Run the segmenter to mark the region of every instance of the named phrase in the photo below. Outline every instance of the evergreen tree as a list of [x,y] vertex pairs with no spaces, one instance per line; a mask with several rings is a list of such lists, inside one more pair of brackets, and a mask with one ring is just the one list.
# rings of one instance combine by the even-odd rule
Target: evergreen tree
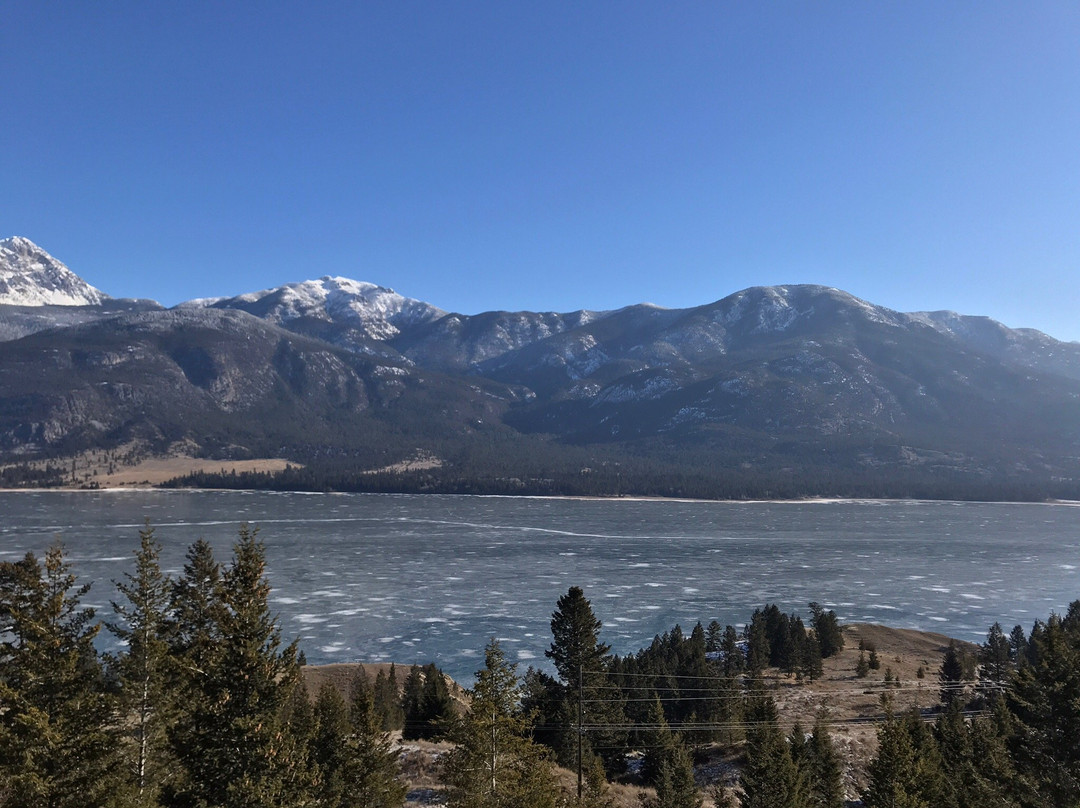
[[808,808],[844,808],[844,796],[841,761],[833,745],[826,727],[820,719],[815,724],[813,731],[805,745],[804,766],[808,783],[808,793],[807,804]]
[[995,622],[988,632],[986,643],[981,646],[979,652],[979,664],[980,690],[987,696],[1000,692],[1005,685],[1012,670],[1011,652],[1009,640],[1005,635],[1000,624]]
[[678,743],[671,731],[665,717],[659,698],[655,698],[649,705],[642,734],[644,747],[642,761],[641,777],[644,784],[654,786],[658,784],[662,768],[669,763],[674,749]]
[[740,783],[743,793],[742,808],[806,808],[806,781],[792,758],[788,743],[779,729],[776,707],[771,697],[766,695],[757,695],[752,698],[747,710],[748,723],[746,749],[746,762],[740,777]]
[[707,627],[705,639],[706,651],[712,653],[720,652],[722,646],[723,632],[723,628],[717,620],[712,620]]
[[681,742],[676,741],[667,752],[658,772],[655,784],[656,792],[655,796],[645,797],[641,800],[642,808],[701,808],[703,799],[695,784],[692,760],[688,752]]
[[423,713],[423,701],[424,679],[422,670],[419,665],[413,664],[404,685],[401,701],[404,718],[404,725],[402,731],[402,738],[406,740],[421,739],[427,729]]
[[868,767],[869,785],[863,796],[864,808],[934,808],[922,796],[918,781],[920,770],[917,752],[904,724],[894,715],[890,715],[878,732],[878,751]]
[[745,669],[753,677],[759,676],[769,664],[769,658],[770,652],[764,617],[760,611],[756,611],[746,629],[747,652]]
[[428,663],[423,669],[424,684],[422,692],[420,720],[425,728],[421,737],[436,739],[442,737],[446,726],[455,718],[455,711],[443,672],[433,663]]
[[869,675],[870,666],[863,649],[860,649],[858,659],[856,664],[855,673],[858,678],[864,678]]
[[1023,627],[1019,624],[1014,626],[1009,636],[1010,659],[1016,667],[1026,658],[1027,652],[1027,639]]
[[811,633],[804,638],[800,647],[798,674],[811,682],[823,676],[823,665],[821,648],[816,634]]
[[112,714],[98,657],[92,643],[100,627],[93,622],[95,610],[79,605],[90,585],[78,585],[59,541],[47,549],[43,566],[32,553],[15,562],[0,562],[0,787],[4,808],[94,808],[122,802],[126,792],[116,751],[117,739],[111,727]]
[[173,617],[167,629],[171,655],[181,668],[179,685],[195,681],[203,675],[217,652],[221,638],[221,622],[224,608],[221,587],[221,569],[209,544],[201,537],[189,548],[181,577],[174,583],[169,610]]
[[721,646],[722,658],[722,669],[725,677],[732,678],[736,676],[744,670],[746,663],[746,659],[739,645],[737,631],[732,625],[726,625],[724,632]]
[[1010,745],[1017,770],[1025,784],[1023,804],[1040,808],[1075,804],[1076,795],[1080,793],[1080,648],[1080,631],[1069,629],[1056,614],[1045,623],[1035,623],[1028,642],[1028,663],[1021,666],[1007,695],[1007,705],[1017,720]]
[[579,671],[594,673],[604,672],[607,664],[610,646],[600,643],[599,633],[603,623],[595,617],[590,602],[585,598],[582,588],[574,586],[558,600],[550,624],[554,642],[544,654],[553,662],[560,677],[567,684],[577,684]]
[[507,662],[497,641],[492,640],[485,650],[485,666],[477,674],[468,712],[454,723],[451,735],[457,746],[444,756],[443,779],[450,787],[449,805],[453,808],[554,808],[558,791],[552,766],[542,748],[531,742],[529,720],[519,709],[519,690],[513,666]]
[[167,640],[171,585],[160,569],[160,543],[155,539],[153,528],[148,524],[139,532],[140,546],[135,555],[135,571],[124,575],[125,580],[115,585],[127,603],[112,602],[112,607],[120,622],[108,625],[109,629],[126,644],[127,650],[115,660],[115,672],[119,680],[119,699],[120,723],[127,740],[121,750],[128,772],[136,806],[156,806],[159,791],[171,777],[175,764],[169,749],[166,731],[175,714],[176,707],[172,690],[175,674]]
[[827,611],[819,604],[812,601],[809,605],[812,614],[811,625],[818,639],[822,658],[827,659],[839,653],[844,647],[844,638],[835,611],[831,610]]
[[939,674],[939,679],[941,686],[941,700],[947,707],[955,700],[962,700],[963,696],[964,676],[960,653],[955,641],[950,641],[942,662]]
[[946,782],[937,745],[915,710],[899,719],[890,712],[887,720],[878,733],[879,746],[877,754],[868,767],[869,785],[863,796],[864,808],[946,808],[950,794],[949,784]]
[[265,552],[254,531],[243,525],[234,548],[234,558],[219,587],[220,607],[208,611],[219,618],[219,625],[208,630],[219,635],[218,643],[189,658],[201,663],[189,669],[188,689],[191,703],[178,720],[170,739],[187,776],[182,786],[169,799],[178,804],[202,804],[225,808],[284,808],[302,805],[308,800],[309,778],[305,755],[286,724],[287,708],[299,679],[295,642],[283,648],[279,626],[267,607],[270,587],[265,578]]
[[[558,600],[550,622],[553,641],[545,655],[553,661],[563,685],[560,722],[568,728],[577,724],[580,716],[589,727],[589,737],[600,748],[609,772],[615,773],[623,766],[622,753],[626,738],[625,732],[617,728],[607,729],[625,722],[624,710],[616,690],[611,688],[607,673],[610,647],[598,640],[602,623],[595,615],[581,588],[574,586]],[[560,763],[569,767],[577,766],[578,743],[576,738],[564,732],[562,747],[556,750]]]
[[874,645],[868,643],[868,666],[870,670],[879,670],[881,666],[881,662]]
[[995,805],[1003,808],[1016,805],[1010,793],[1014,774],[1001,737],[998,733],[993,720],[979,719],[970,723],[965,720],[958,702],[954,701],[939,717],[934,730],[944,774],[943,783],[946,798],[939,802],[945,808],[990,808]]
[[342,742],[339,775],[341,786],[341,800],[334,808],[398,808],[404,803],[407,787],[401,778],[397,751],[392,745],[389,734],[382,729],[382,718],[375,709],[373,690],[360,683],[354,690],[348,713],[348,733]]
[[342,803],[344,791],[343,770],[347,755],[345,746],[349,733],[349,723],[348,706],[339,689],[329,682],[324,682],[319,690],[314,707],[314,730],[309,739],[310,758],[313,769],[313,775],[315,804],[323,808],[338,808]]
[[383,729],[387,731],[402,729],[404,722],[404,717],[399,690],[395,665],[391,664],[388,675],[381,670],[376,678],[374,689],[374,695],[376,710],[379,715]]

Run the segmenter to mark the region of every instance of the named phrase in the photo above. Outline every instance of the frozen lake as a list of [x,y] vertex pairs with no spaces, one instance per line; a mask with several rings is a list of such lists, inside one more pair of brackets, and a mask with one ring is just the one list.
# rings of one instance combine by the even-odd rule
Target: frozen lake
[[201,535],[213,544],[220,560],[227,561],[240,521],[257,525],[267,548],[272,597],[287,639],[298,636],[310,662],[355,661],[436,662],[454,676],[467,678],[481,664],[483,646],[492,635],[501,639],[512,660],[541,665],[555,602],[572,584],[583,587],[604,627],[602,637],[619,653],[634,651],[677,622],[688,631],[696,621],[740,624],[767,601],[804,614],[813,599],[835,609],[842,621],[870,621],[940,632],[966,640],[982,641],[991,622],[1029,625],[1080,596],[1080,507],[1065,505],[910,502],[727,503],[436,496],[166,491],[0,492],[0,560],[12,560],[31,550],[40,554],[56,534],[63,538],[80,579],[95,581],[86,602],[111,616],[112,582],[130,568],[140,526],[149,517],[164,547],[163,568],[176,575],[189,545]]

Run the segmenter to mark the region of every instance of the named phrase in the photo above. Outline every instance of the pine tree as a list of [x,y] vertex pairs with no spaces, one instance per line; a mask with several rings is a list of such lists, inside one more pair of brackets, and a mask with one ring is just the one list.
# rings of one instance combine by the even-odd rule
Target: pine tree
[[545,655],[551,659],[564,683],[576,683],[579,670],[591,673],[600,672],[605,669],[610,647],[599,642],[599,632],[602,627],[601,621],[595,617],[590,602],[585,598],[582,588],[570,587],[566,595],[559,598],[551,620],[553,642]]
[[995,622],[988,632],[986,643],[979,648],[979,667],[980,689],[986,697],[1001,693],[1013,669],[1009,639],[1005,635],[1000,623]]
[[644,785],[657,785],[663,766],[669,762],[674,748],[678,744],[667,723],[659,698],[655,698],[650,704],[646,717],[646,723],[642,733],[644,749],[642,760],[641,774]]
[[835,611],[831,610],[827,611],[819,604],[812,601],[809,605],[812,614],[811,625],[818,638],[822,658],[827,659],[839,653],[844,647],[844,638]]
[[449,805],[453,808],[554,808],[558,791],[553,769],[543,749],[531,741],[529,720],[519,709],[520,693],[513,666],[507,662],[497,641],[492,640],[485,650],[485,665],[477,674],[468,712],[454,723],[450,736],[457,746],[444,756],[443,777],[450,787]]
[[941,686],[941,700],[947,707],[955,700],[962,700],[963,694],[963,667],[958,647],[954,641],[950,641],[943,659],[939,674],[939,679]]
[[433,663],[429,663],[423,667],[424,679],[422,716],[429,729],[425,737],[434,739],[442,737],[445,731],[445,727],[452,721],[455,716],[453,701],[450,695],[443,672]]
[[1009,636],[1010,658],[1014,666],[1018,666],[1021,662],[1025,660],[1027,652],[1027,639],[1023,627],[1019,624],[1014,626]]
[[[169,800],[180,804],[203,803],[224,808],[283,808],[302,805],[308,800],[310,784],[304,751],[286,724],[287,708],[299,679],[295,642],[283,648],[280,629],[268,606],[270,587],[265,578],[265,552],[254,531],[243,525],[234,548],[234,557],[219,586],[220,608],[209,605],[208,613],[218,618],[218,626],[207,626],[210,636],[217,634],[220,642],[208,648],[192,645],[198,652],[189,657],[188,695],[192,700],[176,724],[172,734],[173,748],[187,775],[183,784]],[[190,627],[181,626],[183,632],[194,637]]]
[[[624,711],[616,690],[611,689],[607,673],[610,647],[598,640],[602,623],[595,615],[581,588],[572,586],[557,602],[551,621],[553,641],[545,655],[553,661],[563,685],[560,721],[568,730],[581,716],[590,727],[589,738],[601,750],[609,773],[617,773],[623,764],[622,751],[627,736],[624,731],[608,727],[625,723]],[[567,732],[560,736],[563,745],[557,750],[559,762],[569,767],[577,766],[578,743],[576,737]],[[592,752],[584,747],[583,755]]]
[[799,663],[799,674],[811,682],[823,676],[823,664],[821,647],[816,634],[811,633],[807,636],[802,644]]
[[895,715],[889,715],[885,724],[878,730],[878,751],[868,767],[869,785],[863,796],[863,805],[867,808],[931,808],[930,804],[922,797],[918,783],[919,771],[918,754],[904,725]]
[[705,650],[711,653],[715,653],[721,650],[723,635],[723,628],[717,620],[712,620],[709,624],[706,631],[705,642],[706,645]]
[[397,808],[404,803],[407,787],[400,777],[398,754],[390,740],[389,734],[382,729],[382,719],[376,710],[372,690],[364,686],[355,687],[348,713],[348,733],[342,743],[340,776],[342,799],[335,808]]
[[106,694],[101,667],[93,643],[100,627],[94,623],[94,610],[80,605],[90,585],[78,585],[59,541],[46,550],[43,566],[32,553],[15,562],[0,562],[0,782],[4,808],[93,808],[123,801],[125,791],[109,700]]
[[173,616],[167,631],[171,656],[177,661],[180,668],[181,683],[193,681],[204,675],[219,646],[221,635],[221,622],[224,608],[221,587],[221,568],[214,556],[211,546],[204,539],[199,539],[189,549],[182,574],[173,586],[169,610]]
[[815,724],[813,731],[806,744],[805,753],[808,787],[807,808],[844,808],[844,796],[841,761],[833,745],[824,722],[819,719]]
[[1028,641],[1027,663],[1021,665],[1007,694],[1007,704],[1016,721],[1010,746],[1017,770],[1026,787],[1025,805],[1044,807],[1075,804],[1076,795],[1080,792],[1080,692],[1080,631],[1068,630],[1060,617],[1052,614],[1048,622],[1035,624]]
[[721,647],[722,657],[722,669],[725,677],[732,678],[742,672],[746,665],[746,659],[739,645],[737,630],[732,625],[727,625],[724,630]]
[[863,649],[860,649],[858,659],[856,664],[855,673],[858,678],[864,678],[869,675],[870,666]]
[[770,653],[764,617],[760,611],[756,611],[746,629],[747,651],[745,668],[752,677],[760,675],[769,664]]
[[402,708],[395,665],[391,664],[388,675],[380,670],[375,682],[374,689],[375,706],[384,730],[389,731],[401,729],[404,723],[404,713]]
[[740,783],[743,793],[742,808],[806,808],[806,785],[804,777],[793,761],[788,743],[779,729],[776,707],[771,697],[766,695],[752,696],[747,712],[749,727],[747,731],[746,762],[740,777]]
[[337,808],[341,805],[344,789],[342,774],[345,756],[345,741],[349,734],[348,709],[347,704],[337,687],[329,682],[324,682],[318,692],[313,712],[314,727],[308,742],[313,775],[315,802],[321,808]]
[[703,799],[695,784],[693,767],[691,757],[681,742],[676,741],[667,752],[658,772],[655,784],[656,792],[655,796],[646,796],[641,800],[642,808],[701,808]]
[[110,631],[126,644],[127,650],[116,659],[115,666],[119,682],[120,723],[127,738],[122,753],[128,770],[136,806],[156,806],[158,793],[171,777],[175,766],[168,744],[167,729],[174,717],[176,707],[172,689],[175,673],[167,639],[171,585],[160,569],[160,543],[155,539],[153,528],[148,524],[139,532],[140,546],[135,555],[135,571],[124,575],[125,580],[115,585],[127,603],[112,602],[112,607],[120,622],[107,625]]
[[938,747],[917,711],[912,710],[900,719],[890,713],[878,733],[879,743],[878,753],[867,768],[871,783],[863,796],[864,808],[947,808],[952,791],[944,773]]
[[401,703],[404,716],[404,724],[401,737],[405,740],[414,740],[422,738],[427,729],[423,715],[423,693],[424,679],[422,670],[419,665],[413,664],[404,684]]

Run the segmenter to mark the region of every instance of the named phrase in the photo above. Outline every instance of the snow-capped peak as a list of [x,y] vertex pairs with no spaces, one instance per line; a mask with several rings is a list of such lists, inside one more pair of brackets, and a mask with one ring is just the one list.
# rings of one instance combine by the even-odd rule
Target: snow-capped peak
[[325,276],[317,280],[310,280],[245,294],[226,299],[191,302],[185,305],[199,304],[223,308],[239,308],[280,324],[303,318],[330,321],[348,325],[375,339],[388,339],[398,334],[401,326],[433,321],[444,316],[446,312],[422,301],[405,297],[388,288],[343,277]]
[[39,306],[50,305],[71,306],[100,305],[108,296],[88,284],[64,265],[28,239],[16,236],[0,240],[0,305]]

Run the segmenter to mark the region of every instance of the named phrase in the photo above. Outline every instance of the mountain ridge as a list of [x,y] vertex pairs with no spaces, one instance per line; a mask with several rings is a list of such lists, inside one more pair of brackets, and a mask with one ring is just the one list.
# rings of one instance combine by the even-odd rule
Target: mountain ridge
[[[1080,479],[1080,343],[1063,343],[1032,329],[1010,329],[990,319],[947,312],[897,312],[830,287],[811,285],[751,287],[705,305],[674,310],[641,304],[610,311],[452,313],[370,283],[325,275],[317,280],[162,309],[148,301],[114,301],[76,307],[39,306],[31,329],[29,307],[0,306],[0,334],[16,337],[0,343],[0,457],[55,456],[137,438],[161,445],[185,439],[206,453],[241,458],[262,452],[352,472],[386,468],[419,453],[445,462],[414,476],[444,490],[473,490],[481,476],[500,492],[508,480],[563,480],[555,486],[580,487],[583,467],[596,479],[617,467],[647,469],[657,480],[685,473],[699,481],[761,474],[776,482],[791,473],[806,481],[864,475],[893,479],[1014,483],[1029,479],[1067,486]],[[622,472],[610,472],[616,490],[625,485]]]

